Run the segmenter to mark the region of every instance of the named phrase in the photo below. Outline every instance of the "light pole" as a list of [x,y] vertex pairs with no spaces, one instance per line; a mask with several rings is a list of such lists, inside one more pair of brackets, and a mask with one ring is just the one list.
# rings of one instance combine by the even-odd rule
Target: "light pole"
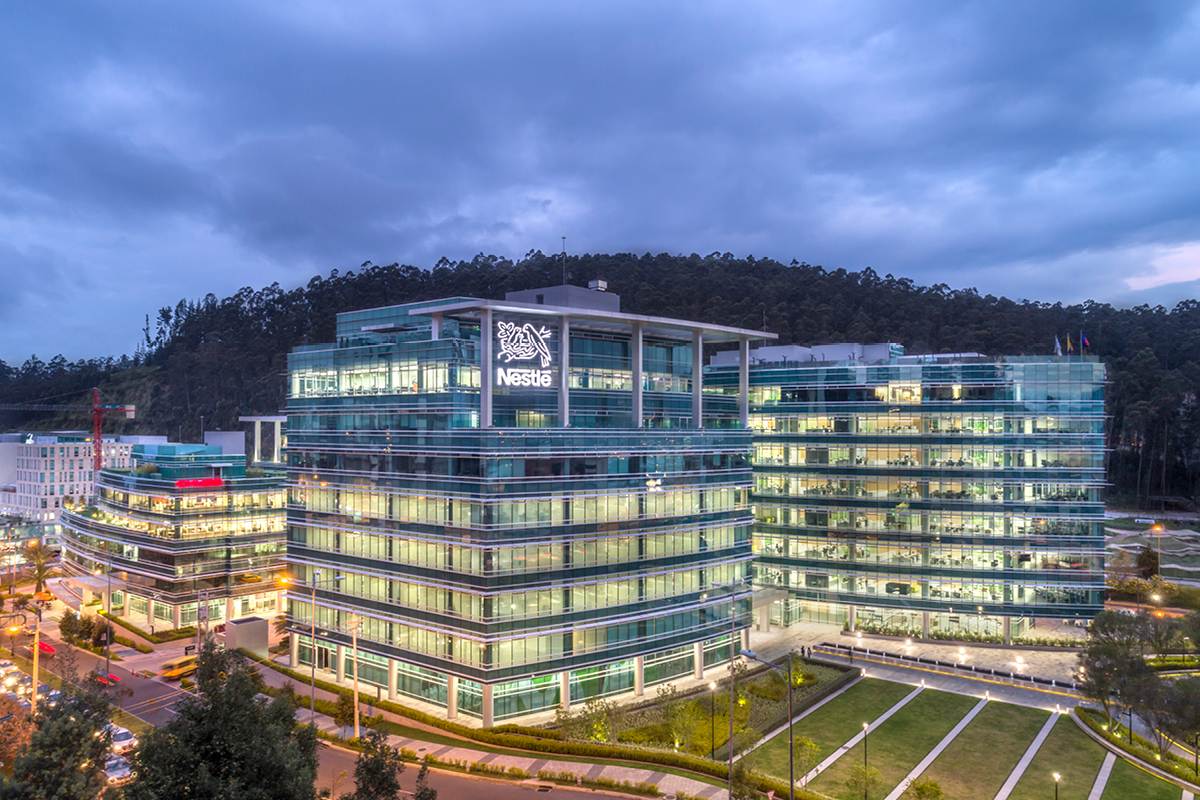
[[35,628],[32,652],[32,676],[30,717],[36,719],[37,712],[39,677],[39,659],[41,642],[40,637],[40,626],[42,614],[42,609],[35,604],[34,612],[35,616]]
[[350,626],[352,638],[352,648],[351,657],[353,672],[354,716],[354,739],[360,738],[359,706],[360,704],[357,650],[357,644],[360,619],[357,614],[350,614]]
[[[795,755],[793,733],[793,705],[792,700],[793,688],[792,665],[793,657],[790,651],[787,657],[787,699],[789,762],[789,799],[794,800],[794,759]],[[780,672],[785,672],[778,665],[759,658],[752,650],[742,649],[741,655]]]
[[321,574],[320,570],[313,570],[311,577],[311,603],[310,607],[311,625],[311,634],[310,638],[311,652],[310,664],[311,668],[310,699],[310,718],[315,729],[316,725],[315,718],[316,713],[315,704],[315,673],[317,657],[316,628],[316,590],[317,582]]
[[21,626],[17,624],[13,624],[7,627],[6,631],[9,635],[10,641],[10,655],[15,657],[15,636],[21,631]]
[[869,784],[868,775],[868,743],[869,723],[864,721],[862,724],[863,732],[863,800],[868,800],[868,788]]
[[1055,771],[1052,775],[1054,783],[1055,800],[1058,800],[1059,796],[1059,785],[1061,778],[1061,774]]
[[107,579],[107,586],[105,596],[105,602],[106,606],[105,619],[106,628],[105,633],[105,675],[111,674],[111,646],[113,633],[111,620],[112,610],[111,584],[112,572],[112,562],[110,554],[106,567]]
[[708,685],[710,690],[710,759],[715,760],[715,697],[717,686],[716,681],[710,681]]

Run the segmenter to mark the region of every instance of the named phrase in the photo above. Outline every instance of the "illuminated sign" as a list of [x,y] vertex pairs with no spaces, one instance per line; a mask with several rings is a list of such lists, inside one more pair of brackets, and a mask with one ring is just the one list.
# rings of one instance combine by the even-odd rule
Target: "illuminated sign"
[[549,388],[553,385],[552,373],[548,368],[553,360],[546,340],[552,335],[552,331],[544,326],[536,328],[530,323],[519,324],[501,321],[497,325],[497,336],[499,344],[498,359],[505,364],[516,362],[536,362],[536,365],[516,367],[498,367],[496,371],[497,386]]
[[220,477],[206,477],[204,478],[199,478],[179,479],[175,481],[175,488],[216,488],[224,486],[224,480]]

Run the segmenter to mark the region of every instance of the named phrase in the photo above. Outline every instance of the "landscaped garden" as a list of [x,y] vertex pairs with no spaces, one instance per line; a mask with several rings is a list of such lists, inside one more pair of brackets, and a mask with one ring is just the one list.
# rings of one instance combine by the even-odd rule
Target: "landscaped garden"
[[969,723],[932,764],[925,775],[939,784],[948,797],[994,797],[1047,720],[1050,712],[1028,707],[996,702],[990,703]]

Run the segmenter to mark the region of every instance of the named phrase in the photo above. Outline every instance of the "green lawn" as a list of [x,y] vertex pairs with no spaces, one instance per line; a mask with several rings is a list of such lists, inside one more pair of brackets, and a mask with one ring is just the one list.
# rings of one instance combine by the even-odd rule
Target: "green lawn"
[[1042,800],[1053,795],[1052,773],[1056,771],[1063,775],[1059,788],[1061,800],[1086,800],[1107,751],[1090,738],[1068,717],[1059,718],[1015,788],[1009,800]]
[[1181,789],[1176,785],[1159,779],[1118,757],[1114,765],[1101,800],[1175,800],[1181,798]]
[[960,733],[923,775],[938,782],[948,800],[971,800],[994,797],[1049,716],[1049,711],[992,701]]
[[[808,736],[819,746],[821,760],[832,753],[861,730],[861,722],[873,720],[913,690],[912,686],[867,677],[796,724],[794,736]],[[788,738],[786,730],[746,757],[747,766],[786,780],[788,773]]]
[[[931,690],[925,690],[881,726],[870,733],[868,743],[868,759],[870,766],[879,770],[883,784],[869,800],[880,800],[908,774],[911,770],[980,699],[974,697]],[[811,784],[813,789],[843,800],[859,800],[850,796],[845,784],[854,767],[863,762],[863,744],[859,743],[840,758]]]

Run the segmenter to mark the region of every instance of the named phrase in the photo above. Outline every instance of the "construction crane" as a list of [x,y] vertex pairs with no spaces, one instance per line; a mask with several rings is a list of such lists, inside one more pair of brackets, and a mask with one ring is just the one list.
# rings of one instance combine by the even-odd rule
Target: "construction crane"
[[[127,419],[134,419],[136,408],[133,404],[102,403],[99,388],[92,388],[90,409],[92,424],[92,442],[94,471],[97,476],[102,467],[102,429],[104,418],[112,413]],[[0,411],[51,412],[68,412],[85,410],[87,406],[71,404],[21,403],[7,404],[0,403]]]

